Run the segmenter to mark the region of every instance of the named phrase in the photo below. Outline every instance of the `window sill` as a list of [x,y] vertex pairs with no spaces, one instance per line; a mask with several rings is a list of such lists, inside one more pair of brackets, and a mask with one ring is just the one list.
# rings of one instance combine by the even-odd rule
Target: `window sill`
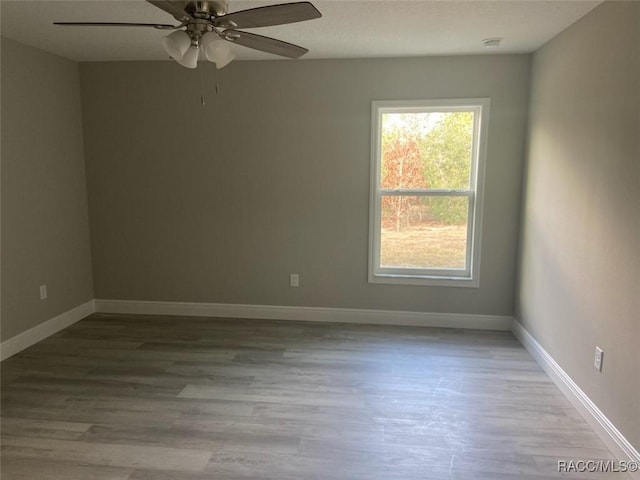
[[406,285],[421,286],[454,287],[479,288],[479,282],[478,278],[459,277],[429,276],[386,274],[369,274],[368,283],[373,284]]

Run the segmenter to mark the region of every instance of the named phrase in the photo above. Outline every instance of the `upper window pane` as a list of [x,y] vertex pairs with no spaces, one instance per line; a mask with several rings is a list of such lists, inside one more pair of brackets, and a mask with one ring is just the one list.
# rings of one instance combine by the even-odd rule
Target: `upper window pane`
[[474,113],[465,111],[447,112],[430,111],[415,113],[381,113],[380,151],[381,155],[380,189],[469,189],[472,163]]

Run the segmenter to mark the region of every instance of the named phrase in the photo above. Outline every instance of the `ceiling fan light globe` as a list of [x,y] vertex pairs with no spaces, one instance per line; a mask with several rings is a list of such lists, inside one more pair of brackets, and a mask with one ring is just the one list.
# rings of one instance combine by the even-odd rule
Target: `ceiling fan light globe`
[[203,36],[200,41],[200,48],[206,53],[208,47],[213,43],[220,40],[219,36],[215,33],[211,32],[206,32]]
[[181,59],[175,59],[179,64],[187,68],[193,69],[197,68],[197,65],[199,53],[199,48],[192,46],[191,45]]
[[217,70],[223,68],[229,64],[235,57],[235,53],[229,52],[229,54],[225,57],[215,62]]
[[221,69],[227,65],[235,58],[235,54],[231,50],[228,44],[222,40],[217,40],[208,44],[205,53],[206,58],[210,61],[216,64],[216,69]]
[[189,48],[191,41],[188,34],[184,31],[178,30],[163,38],[162,40],[162,44],[167,54],[172,58],[177,61],[183,57]]
[[220,50],[221,51],[220,45],[223,41],[219,39],[213,39],[201,45],[203,46],[204,52],[206,59],[214,63]]

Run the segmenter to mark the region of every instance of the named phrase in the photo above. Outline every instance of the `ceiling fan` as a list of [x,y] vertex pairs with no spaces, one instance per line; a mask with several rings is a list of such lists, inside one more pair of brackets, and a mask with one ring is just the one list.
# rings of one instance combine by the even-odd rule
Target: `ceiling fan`
[[176,30],[162,40],[165,51],[182,66],[196,69],[201,50],[208,60],[215,63],[217,68],[224,68],[234,57],[228,42],[269,53],[290,58],[298,58],[308,52],[306,48],[269,37],[259,35],[236,29],[272,26],[311,20],[323,16],[311,2],[299,2],[265,6],[228,13],[228,0],[188,1],[160,0],[145,0],[173,16],[179,23],[179,25],[146,23],[94,22],[53,22],[57,25],[70,26],[117,26],[150,27],[162,30]]

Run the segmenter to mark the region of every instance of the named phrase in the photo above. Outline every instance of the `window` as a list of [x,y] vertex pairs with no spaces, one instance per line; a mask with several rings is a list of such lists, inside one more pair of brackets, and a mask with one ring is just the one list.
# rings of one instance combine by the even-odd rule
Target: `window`
[[372,151],[369,268],[369,282],[376,283],[478,287],[479,282],[480,233],[482,210],[482,190],[489,108],[489,99],[455,99],[449,100],[393,101],[372,102]]

